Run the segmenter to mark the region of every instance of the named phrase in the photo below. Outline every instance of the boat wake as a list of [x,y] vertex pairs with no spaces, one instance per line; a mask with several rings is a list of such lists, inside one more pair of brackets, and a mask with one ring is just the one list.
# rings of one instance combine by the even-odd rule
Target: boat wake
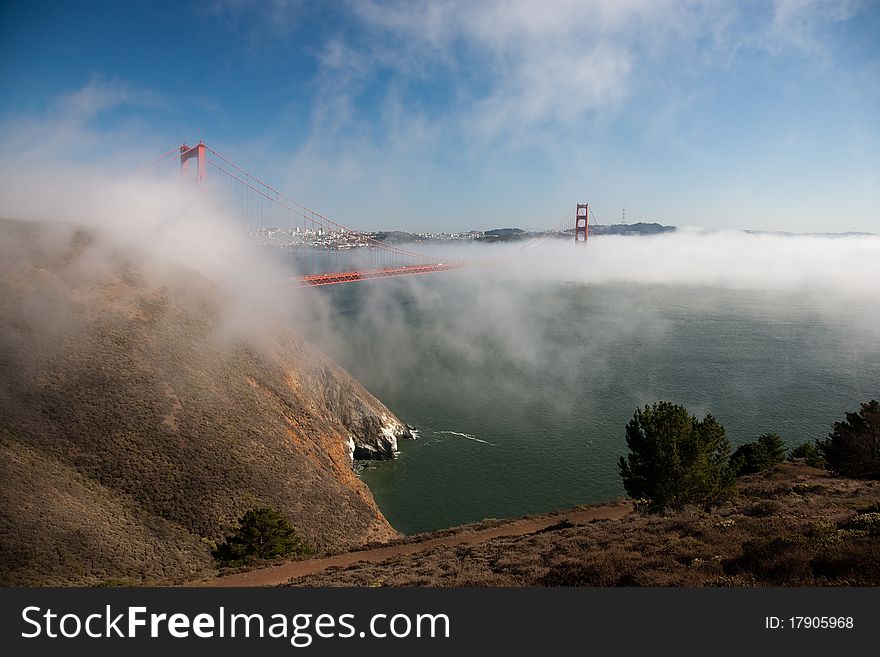
[[437,431],[434,433],[441,434],[454,435],[462,437],[472,441],[493,446],[495,445],[488,441],[480,439],[472,435],[466,433],[451,431],[443,430],[445,431]]

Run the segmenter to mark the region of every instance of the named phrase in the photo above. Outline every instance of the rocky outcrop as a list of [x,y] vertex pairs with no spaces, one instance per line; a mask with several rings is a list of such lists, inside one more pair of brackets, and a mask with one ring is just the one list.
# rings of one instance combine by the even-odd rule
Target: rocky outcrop
[[348,429],[352,459],[371,460],[387,460],[395,457],[398,451],[398,440],[415,438],[412,431],[374,398],[361,395],[351,395],[350,392],[354,378],[336,366],[327,365],[323,371],[318,387],[323,391],[325,403],[334,410],[334,415]]
[[392,416],[388,415],[381,416],[364,416],[361,421],[349,426],[352,432],[353,446],[352,455],[354,459],[374,459],[383,460],[395,457],[398,451],[398,440],[405,439],[410,439],[414,437],[410,429]]

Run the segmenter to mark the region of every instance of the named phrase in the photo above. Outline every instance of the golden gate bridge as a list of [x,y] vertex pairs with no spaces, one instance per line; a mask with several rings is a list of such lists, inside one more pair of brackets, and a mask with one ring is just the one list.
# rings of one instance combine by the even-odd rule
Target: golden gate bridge
[[[281,233],[295,259],[294,266],[297,274],[291,278],[294,287],[313,287],[402,276],[421,275],[449,271],[472,264],[464,261],[445,261],[388,243],[362,231],[353,230],[307,207],[254,176],[201,141],[193,147],[183,144],[170,150],[153,161],[151,168],[171,164],[203,184],[208,184],[225,195],[230,206],[249,228],[263,234],[277,235]],[[591,213],[588,203],[578,203],[573,216],[569,211],[556,226],[523,245],[524,250],[536,248],[556,238],[572,233],[576,243],[587,243]],[[195,165],[195,172],[190,171],[192,161]]]

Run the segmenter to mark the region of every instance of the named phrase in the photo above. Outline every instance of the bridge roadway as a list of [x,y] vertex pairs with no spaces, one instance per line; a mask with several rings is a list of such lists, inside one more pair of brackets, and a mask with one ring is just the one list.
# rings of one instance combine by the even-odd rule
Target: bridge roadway
[[378,269],[360,271],[359,270],[308,275],[295,278],[296,286],[302,288],[336,284],[365,280],[386,278],[396,276],[426,274],[451,270],[461,267],[463,263],[437,263],[433,264],[412,265],[397,267],[389,267]]

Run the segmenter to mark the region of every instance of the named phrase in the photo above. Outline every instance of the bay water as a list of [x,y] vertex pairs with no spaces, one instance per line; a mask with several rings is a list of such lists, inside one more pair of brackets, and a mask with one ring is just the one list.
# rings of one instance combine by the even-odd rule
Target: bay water
[[472,275],[443,275],[335,286],[320,290],[331,329],[305,326],[300,329],[358,379],[404,421],[418,429],[418,440],[402,442],[396,461],[364,463],[362,474],[383,513],[397,530],[409,534],[495,517],[513,517],[610,499],[624,494],[616,462],[626,451],[624,427],[637,407],[662,400],[680,403],[700,417],[710,412],[724,425],[733,448],[766,432],[778,432],[789,447],[823,437],[861,402],[880,397],[880,333],[856,298],[838,299],[807,294],[720,288],[704,285],[584,284],[553,281],[475,282]]

